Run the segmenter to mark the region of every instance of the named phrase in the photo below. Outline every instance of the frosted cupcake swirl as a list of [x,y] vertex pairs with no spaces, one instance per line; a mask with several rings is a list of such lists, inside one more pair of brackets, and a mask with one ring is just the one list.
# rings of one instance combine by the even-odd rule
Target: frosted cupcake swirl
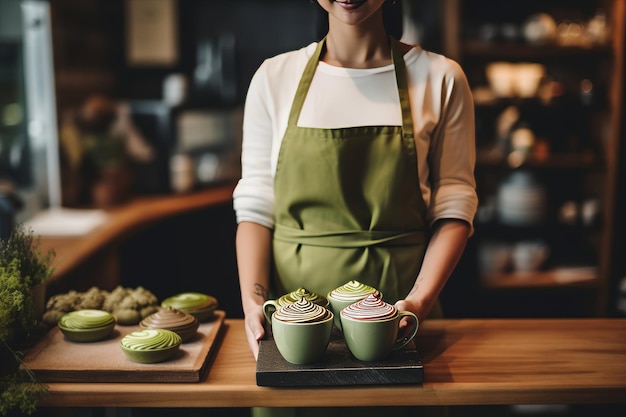
[[59,324],[61,326],[68,329],[93,329],[110,325],[115,322],[115,318],[108,312],[103,310],[86,309],[84,310],[78,310],[68,313],[61,317]]
[[180,336],[176,333],[172,331],[163,329],[145,329],[143,330],[133,332],[125,336],[120,342],[121,346],[127,349],[143,351],[158,350],[172,347],[181,344],[182,341]]
[[166,309],[162,309],[146,318],[140,322],[140,326],[146,328],[152,328],[154,329],[163,328],[175,331],[181,329],[194,328],[198,328],[198,320],[192,315],[178,310],[174,308],[168,308]]
[[277,320],[284,322],[297,323],[310,323],[324,321],[333,315],[332,313],[324,307],[313,303],[305,298],[303,297],[296,302],[283,306],[276,310],[272,317]]
[[385,302],[379,298],[371,294],[365,298],[343,309],[341,312],[342,317],[346,317],[356,320],[365,320],[369,321],[389,319],[394,317],[398,314],[397,309],[395,306]]
[[328,302],[326,298],[316,293],[313,293],[306,289],[301,287],[294,291],[290,293],[284,295],[280,297],[278,301],[281,306],[292,303],[296,302],[302,298],[304,298],[313,303],[319,305],[323,306],[327,306]]
[[362,299],[368,295],[372,294],[376,297],[380,297],[380,292],[375,288],[368,285],[355,280],[352,280],[347,283],[333,290],[329,294],[329,296],[338,301],[357,301]]

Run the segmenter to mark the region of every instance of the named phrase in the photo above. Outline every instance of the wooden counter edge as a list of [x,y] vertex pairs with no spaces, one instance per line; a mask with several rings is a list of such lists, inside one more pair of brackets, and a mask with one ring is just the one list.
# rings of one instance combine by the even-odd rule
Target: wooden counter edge
[[[290,388],[258,387],[254,380],[255,362],[246,345],[242,319],[226,319],[224,336],[205,381],[197,383],[180,384],[106,383],[49,383],[50,395],[41,402],[42,406],[65,407],[204,407],[309,406],[318,405],[319,398],[324,398],[324,406],[351,406],[356,401],[366,406],[423,405],[480,405],[531,404],[626,404],[626,380],[622,378],[589,384],[584,377],[568,380],[565,384],[547,383],[534,384],[532,379],[519,383],[512,374],[510,381],[491,378],[489,369],[479,372],[476,378],[454,379],[455,372],[467,373],[469,369],[453,370],[450,380],[426,382],[416,385],[330,387]],[[624,352],[616,348],[625,337],[626,319],[572,319],[556,320],[534,319],[455,319],[449,320],[433,320],[423,326],[432,334],[449,333],[457,350],[452,353],[443,353],[425,364],[428,378],[428,369],[439,369],[454,360],[459,351],[468,351],[470,363],[479,358],[490,363],[490,356],[481,348],[475,356],[469,351],[476,346],[476,340],[498,338],[483,349],[491,349],[490,345],[506,342],[508,335],[498,336],[503,328],[525,329],[547,327],[549,331],[575,338],[579,328],[593,327],[592,337],[605,340],[592,350],[582,349],[582,356],[591,355],[593,351],[604,357],[607,346],[611,346],[611,355],[624,356]],[[480,363],[471,363],[471,370],[484,369]],[[551,375],[536,375],[541,380]],[[584,372],[587,368],[583,365],[577,370]],[[550,347],[552,342],[539,342]],[[619,369],[623,369],[623,364],[617,364]],[[468,340],[461,340],[465,334]]]
[[490,389],[487,394],[484,388],[476,389],[464,386],[455,388],[427,386],[386,387],[314,388],[270,388],[256,387],[252,391],[248,385],[224,387],[203,386],[201,391],[188,386],[174,394],[166,388],[163,393],[159,386],[140,384],[122,393],[115,390],[109,391],[109,384],[82,384],[78,390],[73,385],[70,393],[62,384],[54,384],[50,397],[42,400],[40,406],[45,407],[167,407],[175,408],[184,407],[196,408],[265,407],[309,407],[320,406],[319,398],[324,398],[323,406],[340,407],[354,406],[357,402],[364,406],[437,406],[543,404],[624,404],[626,391],[622,388],[584,389],[548,389],[539,394],[536,389],[530,388],[526,390],[504,388]]

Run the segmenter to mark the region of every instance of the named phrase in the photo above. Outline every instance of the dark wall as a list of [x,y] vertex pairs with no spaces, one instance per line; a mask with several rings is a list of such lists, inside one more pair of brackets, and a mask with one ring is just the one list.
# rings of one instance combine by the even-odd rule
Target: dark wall
[[[248,84],[254,72],[265,58],[290,50],[302,47],[319,38],[319,8],[317,4],[306,1],[274,0],[270,1],[246,0],[231,2],[221,2],[197,0],[184,0],[179,2],[179,41],[180,61],[171,68],[130,68],[123,60],[119,62],[120,90],[132,98],[160,98],[162,81],[168,73],[177,72],[185,74],[190,82],[192,99],[199,105],[217,105],[243,102]],[[211,79],[202,81],[199,74],[206,69],[212,72]]]
[[120,249],[120,277],[122,286],[134,288],[141,285],[155,294],[160,301],[170,296],[183,292],[199,292],[212,295],[218,299],[220,309],[224,310],[229,318],[243,317],[235,255],[235,221],[232,203],[228,203],[179,215],[163,221],[126,240]]
[[[126,45],[125,2],[105,0],[55,0],[51,2],[53,28],[53,41],[59,114],[68,108],[76,108],[89,96],[95,93],[103,93],[122,99],[161,99],[163,81],[168,74],[183,73],[194,83],[194,73],[203,60],[202,47],[212,48],[213,53],[220,53],[220,43],[227,64],[224,76],[227,85],[234,84],[234,96],[221,97],[215,91],[196,85],[194,98],[206,105],[220,105],[221,101],[242,103],[250,78],[263,59],[282,52],[302,47],[321,38],[327,31],[327,16],[316,1],[304,0],[241,0],[236,2],[207,0],[177,0],[179,60],[170,66],[131,66],[126,62],[125,51]],[[400,0],[386,15],[394,33],[399,34],[402,30],[401,13],[409,15],[422,29],[422,44],[427,50],[440,51],[440,27],[441,3],[434,0],[410,0],[409,7],[402,8]],[[220,84],[220,78],[213,80],[213,86]],[[5,27],[3,15],[0,21]]]

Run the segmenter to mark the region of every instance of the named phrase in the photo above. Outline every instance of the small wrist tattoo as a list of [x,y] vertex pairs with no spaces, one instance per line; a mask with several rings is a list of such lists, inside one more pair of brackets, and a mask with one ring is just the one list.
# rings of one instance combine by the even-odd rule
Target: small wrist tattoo
[[265,300],[268,298],[268,292],[266,288],[262,285],[257,283],[255,284],[254,285],[254,294],[257,295],[261,297]]

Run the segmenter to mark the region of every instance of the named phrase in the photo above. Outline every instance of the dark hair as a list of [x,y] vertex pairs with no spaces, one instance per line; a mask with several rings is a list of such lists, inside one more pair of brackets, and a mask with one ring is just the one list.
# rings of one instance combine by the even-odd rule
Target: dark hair
[[[402,36],[403,32],[403,17],[402,0],[387,0],[382,7],[383,13],[383,20],[386,31],[391,36],[399,40]],[[328,17],[326,11],[315,2],[316,15],[315,18],[317,22],[318,32],[320,38],[324,36],[328,31]]]
[[399,40],[402,36],[403,32],[403,19],[402,0],[387,0],[383,6],[383,19],[386,31],[391,36]]

